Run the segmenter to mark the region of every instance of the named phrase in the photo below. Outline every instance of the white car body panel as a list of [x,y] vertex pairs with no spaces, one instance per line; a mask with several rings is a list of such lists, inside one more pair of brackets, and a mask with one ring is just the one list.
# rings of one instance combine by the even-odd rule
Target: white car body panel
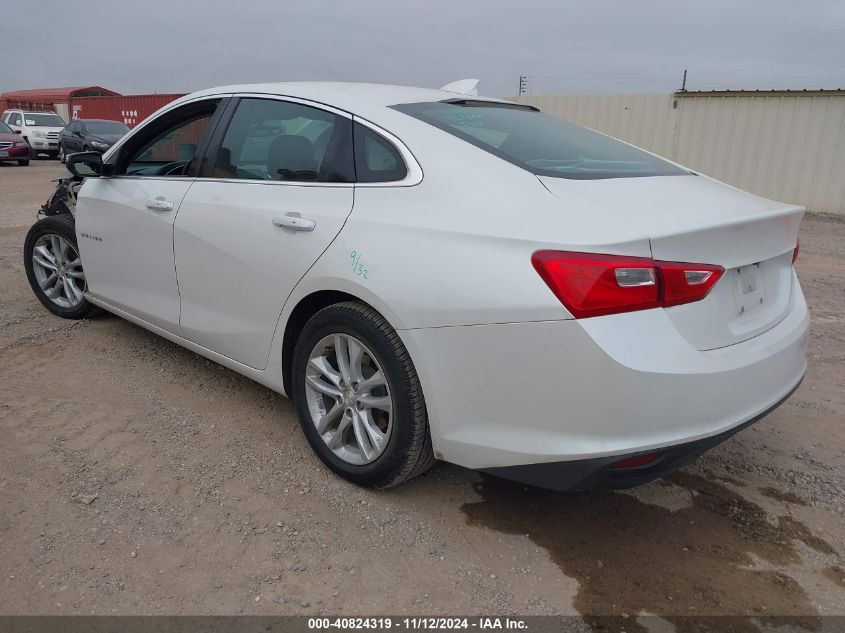
[[[77,197],[76,231],[90,294],[159,327],[178,334],[180,305],[173,251],[173,225],[179,205],[192,183],[192,179],[116,177],[88,179],[80,189]],[[157,198],[173,204],[173,210],[155,210],[148,208],[147,203]]]
[[[221,181],[199,179],[192,186],[183,202],[176,219],[173,243],[182,309],[180,325],[186,338],[253,368],[262,369],[266,367],[272,337],[285,299],[308,269],[337,235],[352,209],[353,186],[314,186],[275,182]],[[313,231],[297,231],[274,225],[274,219],[296,212],[316,224]],[[220,230],[224,227],[238,227],[234,230]]]
[[473,469],[586,459],[643,451],[704,438],[737,426],[764,411],[784,397],[798,384],[806,368],[807,327],[809,319],[803,297],[799,297],[794,311],[776,327],[749,341],[711,352],[694,351],[682,337],[672,334],[672,325],[661,309],[581,320],[420,329],[400,332],[415,361],[425,392],[437,393],[437,398],[427,404],[438,457]]
[[[790,261],[804,209],[766,200],[698,175],[587,180],[540,177],[386,105],[455,98],[455,93],[391,86],[305,83],[230,86],[192,94],[165,107],[103,155],[107,161],[131,135],[155,121],[157,115],[191,101],[215,95],[267,95],[334,107],[379,130],[398,147],[410,170],[405,182],[346,185],[304,185],[209,179],[91,178],[81,189],[76,221],[80,247],[92,301],[284,394],[283,341],[288,321],[300,302],[319,291],[343,292],[369,304],[391,322],[408,349],[423,385],[435,453],[439,458],[473,468],[491,468],[627,454],[713,436],[747,422],[782,399],[800,380],[806,365],[808,312]],[[678,306],[575,320],[531,266],[531,253],[545,249],[604,253],[724,266],[726,272],[704,300]],[[273,225],[274,217],[294,211],[316,221],[314,232],[291,232]],[[178,203],[170,216],[145,209],[142,200],[162,195]],[[133,236],[134,244],[115,243],[113,230]],[[87,244],[83,232],[104,238]]]

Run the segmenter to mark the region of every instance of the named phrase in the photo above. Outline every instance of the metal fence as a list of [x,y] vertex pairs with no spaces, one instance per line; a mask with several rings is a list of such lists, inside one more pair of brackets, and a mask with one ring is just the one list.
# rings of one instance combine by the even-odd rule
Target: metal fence
[[677,92],[672,94],[523,96],[513,100],[533,105],[548,113],[602,132],[647,149],[710,176],[765,197],[806,206],[809,210],[845,214],[845,90],[821,90],[817,91],[741,91]]

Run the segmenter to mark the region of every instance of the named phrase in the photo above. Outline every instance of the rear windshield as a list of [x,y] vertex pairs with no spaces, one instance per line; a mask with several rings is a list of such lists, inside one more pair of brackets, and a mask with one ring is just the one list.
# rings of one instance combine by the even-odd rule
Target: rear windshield
[[125,124],[119,122],[109,121],[85,121],[85,128],[88,133],[95,134],[125,134],[129,129]]
[[55,114],[25,113],[24,115],[25,122],[27,126],[65,127],[66,123],[62,118]]
[[460,100],[453,101],[400,104],[391,107],[430,124],[520,167],[539,175],[575,179],[596,179],[683,175],[691,173],[646,152],[604,135],[545,114],[529,106]]

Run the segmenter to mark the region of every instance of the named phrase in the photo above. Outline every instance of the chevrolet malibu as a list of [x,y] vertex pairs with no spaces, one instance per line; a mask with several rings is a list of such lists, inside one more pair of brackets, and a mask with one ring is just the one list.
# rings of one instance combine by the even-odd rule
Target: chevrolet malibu
[[90,152],[67,156],[69,169],[82,184],[68,212],[43,216],[27,234],[24,257],[28,280],[41,303],[61,318],[84,318],[103,308],[293,398],[304,435],[319,458],[334,472],[360,485],[387,488],[426,471],[438,459],[536,485],[562,490],[629,487],[665,474],[769,413],[799,385],[806,367],[808,312],[793,266],[803,209],[750,195],[612,138],[544,114],[533,107],[476,96],[471,83],[457,82],[438,90],[364,84],[304,83],[229,86],[191,94],[164,107],[102,155]]

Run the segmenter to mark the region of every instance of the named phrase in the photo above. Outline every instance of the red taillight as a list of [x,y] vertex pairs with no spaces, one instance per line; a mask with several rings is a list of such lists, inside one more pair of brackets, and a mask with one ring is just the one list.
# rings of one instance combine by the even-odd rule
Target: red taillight
[[724,271],[722,267],[713,265],[672,262],[655,262],[661,274],[662,282],[662,307],[668,307],[696,301],[703,299],[718,280]]
[[792,263],[794,266],[794,264],[797,259],[799,255],[800,249],[800,242],[796,242],[796,246],[794,249],[792,256]]
[[725,270],[721,266],[658,261],[648,258],[556,251],[538,251],[532,255],[532,264],[555,295],[576,318],[583,318],[660,307],[668,307],[700,300],[706,296]]

